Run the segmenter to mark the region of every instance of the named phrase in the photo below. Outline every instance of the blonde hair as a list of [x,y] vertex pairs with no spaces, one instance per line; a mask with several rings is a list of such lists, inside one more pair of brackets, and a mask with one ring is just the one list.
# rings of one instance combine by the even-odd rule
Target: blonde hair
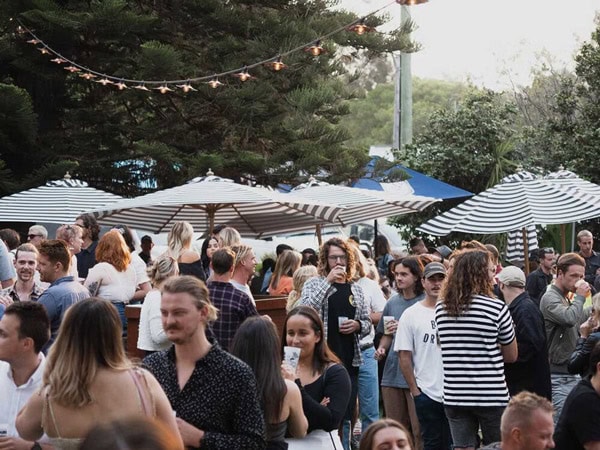
[[186,221],[180,221],[175,223],[169,232],[167,237],[168,249],[167,253],[174,258],[178,260],[182,253],[190,247],[194,232],[192,225]]
[[76,225],[64,224],[59,227],[56,232],[56,238],[64,241],[70,244],[72,240],[78,237],[82,238],[82,228]]
[[166,255],[162,255],[156,260],[153,263],[147,270],[148,277],[149,277],[153,286],[159,284],[171,276],[179,274],[179,269],[177,261],[171,256]]
[[91,404],[94,400],[91,395],[90,388],[100,368],[107,368],[115,370],[127,370],[133,366],[125,354],[121,338],[122,332],[122,324],[116,309],[111,303],[99,298],[90,298],[76,303],[67,310],[55,341],[50,350],[43,376],[43,384],[48,387],[48,393],[51,399],[62,406],[76,408]]
[[295,306],[301,295],[302,289],[306,281],[311,278],[318,276],[318,271],[316,267],[312,265],[305,265],[307,266],[302,266],[295,271],[293,275],[293,289],[288,295],[286,307],[287,312],[291,311]]
[[193,299],[193,301],[198,310],[206,307],[208,311],[207,318],[208,321],[213,321],[217,320],[218,309],[212,304],[209,298],[209,292],[204,282],[194,276],[186,275],[171,277],[165,282],[160,291],[172,294],[181,293],[188,293]]
[[237,244],[239,245],[232,246],[231,249],[235,254],[234,268],[235,266],[236,268],[239,263],[249,255],[250,255],[253,250],[251,246],[243,244]]
[[227,247],[231,247],[241,245],[241,236],[235,228],[231,227],[224,227],[218,234],[218,240],[220,248]]
[[285,250],[277,260],[270,283],[273,288],[277,289],[280,280],[282,276],[293,276],[294,272],[300,267],[302,260],[302,256],[299,252],[292,250]]

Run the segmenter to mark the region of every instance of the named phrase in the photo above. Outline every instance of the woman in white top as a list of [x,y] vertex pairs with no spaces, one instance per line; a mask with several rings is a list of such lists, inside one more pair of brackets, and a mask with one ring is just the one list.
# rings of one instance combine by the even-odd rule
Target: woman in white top
[[161,293],[160,289],[164,283],[169,277],[178,275],[179,271],[177,261],[172,257],[164,255],[158,259],[148,268],[148,272],[152,285],[152,290],[147,294],[143,303],[140,316],[138,340],[137,345],[138,349],[148,352],[152,352],[164,350],[170,347],[171,343],[168,339],[163,328],[160,309]]
[[124,330],[126,330],[125,306],[134,295],[137,285],[135,269],[130,265],[131,255],[122,235],[118,230],[110,230],[100,240],[96,249],[96,258],[97,264],[90,269],[84,284],[90,291],[92,296],[97,296],[112,303],[117,309],[121,318]]
[[71,263],[70,274],[74,277],[74,281],[78,281],[77,259],[76,256],[81,250],[83,243],[83,232],[82,228],[76,225],[65,224],[59,227],[56,232],[56,239],[65,241],[71,255]]

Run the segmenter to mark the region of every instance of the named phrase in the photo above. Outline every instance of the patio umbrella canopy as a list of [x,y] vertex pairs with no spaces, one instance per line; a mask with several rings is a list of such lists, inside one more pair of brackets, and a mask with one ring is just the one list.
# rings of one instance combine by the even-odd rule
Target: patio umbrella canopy
[[500,183],[421,225],[418,229],[426,233],[440,236],[455,232],[486,234],[502,233],[525,228],[531,225],[560,224],[589,219],[600,216],[600,202],[599,198],[580,191],[570,190],[559,185],[542,180],[530,173],[524,171],[507,177]]
[[344,226],[368,220],[417,212],[422,211],[432,204],[439,201],[439,199],[413,195],[409,184],[396,183],[387,191],[377,191],[331,184],[317,181],[312,177],[309,182],[292,189],[291,193],[301,198],[312,201],[333,201],[344,208],[337,217],[336,223]]
[[86,182],[71,178],[68,172],[62,180],[49,181],[44,185],[0,198],[0,217],[2,221],[11,222],[29,222],[62,224],[67,223],[73,223],[79,214],[123,199],[124,198],[89,186]]
[[265,188],[253,187],[236,183],[230,180],[214,176],[209,170],[209,175],[194,179],[183,185],[167,189],[120,202],[90,211],[96,215],[100,224],[107,225],[126,224],[132,227],[156,233],[169,231],[176,221],[189,221],[197,231],[212,230],[215,224],[231,226],[237,229],[242,236],[256,238],[302,230],[321,224],[333,222],[342,209],[340,206],[297,198],[293,195],[279,193]]

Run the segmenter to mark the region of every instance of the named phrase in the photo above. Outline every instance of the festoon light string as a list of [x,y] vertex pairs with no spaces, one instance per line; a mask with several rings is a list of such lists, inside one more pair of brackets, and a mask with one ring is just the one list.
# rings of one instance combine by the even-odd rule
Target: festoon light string
[[394,4],[412,4],[410,0],[394,0],[380,8],[344,26],[338,28],[318,38],[287,51],[280,53],[273,57],[234,69],[206,76],[194,77],[175,80],[142,80],[123,78],[100,72],[79,64],[65,56],[48,45],[18,19],[17,32],[22,35],[27,35],[31,37],[27,42],[34,45],[43,54],[55,57],[50,61],[60,64],[68,64],[63,68],[72,73],[78,73],[81,78],[104,85],[113,85],[120,90],[131,88],[146,91],[151,91],[145,85],[158,86],[151,88],[163,94],[174,91],[173,87],[179,88],[185,93],[198,90],[191,85],[195,83],[205,83],[214,89],[224,84],[219,79],[230,75],[236,77],[242,82],[254,78],[249,71],[257,66],[268,65],[276,72],[286,68],[283,58],[291,54],[301,51],[305,51],[316,57],[325,52],[320,42],[342,31],[352,31],[360,35],[375,30],[364,23],[366,19],[386,9]]

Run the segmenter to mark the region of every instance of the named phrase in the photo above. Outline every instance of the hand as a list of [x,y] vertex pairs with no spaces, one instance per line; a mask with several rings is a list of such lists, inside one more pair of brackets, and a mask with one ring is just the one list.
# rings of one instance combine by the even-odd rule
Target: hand
[[418,397],[422,393],[420,389],[417,386],[416,390],[410,390],[410,393],[413,398]]
[[360,329],[360,325],[358,321],[354,320],[345,320],[339,328],[339,332],[343,334],[351,334],[359,330]]
[[397,329],[398,325],[398,320],[392,320],[387,323],[387,327],[385,327],[385,333],[383,334],[390,335],[394,335]]
[[183,441],[184,445],[196,448],[199,444],[204,435],[204,431],[197,428],[178,417],[176,417],[176,420],[179,431]]
[[338,265],[331,269],[331,270],[327,276],[327,281],[330,283],[344,283],[346,280],[346,268],[347,267]]
[[297,378],[298,378],[296,373],[290,365],[285,362],[282,362],[281,367],[281,373],[284,378],[293,381]]
[[[5,305],[3,306],[8,306],[13,303],[13,302],[12,298],[8,295],[4,294],[0,294],[0,304]],[[0,448],[2,448],[1,446]]]
[[376,351],[374,355],[374,357],[376,360],[380,360],[385,358],[386,353],[386,349],[383,347],[379,347]]
[[325,397],[321,400],[320,404],[323,406],[327,406],[330,402],[330,398],[329,397]]
[[585,338],[587,339],[592,332],[596,327],[598,325],[592,316],[580,326],[580,331],[581,337]]
[[16,437],[0,437],[0,449],[5,450],[30,450],[34,444],[33,442],[24,440],[20,438]]
[[580,281],[582,281],[576,289],[576,294],[581,296],[585,298],[591,290],[590,285],[586,282],[582,280]]

